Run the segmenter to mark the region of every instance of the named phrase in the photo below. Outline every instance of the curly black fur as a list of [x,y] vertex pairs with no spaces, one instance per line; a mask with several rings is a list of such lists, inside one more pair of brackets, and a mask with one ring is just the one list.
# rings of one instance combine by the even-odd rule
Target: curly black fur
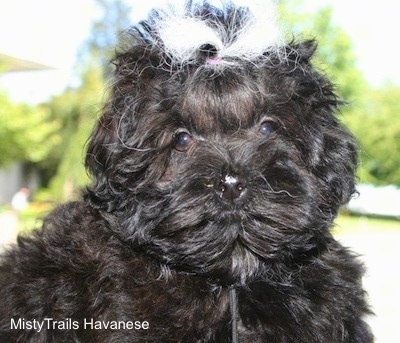
[[[203,54],[183,65],[175,65],[164,52],[148,20],[132,30],[128,47],[114,58],[116,69],[110,98],[89,142],[86,163],[94,184],[86,190],[82,200],[60,206],[45,221],[43,227],[28,237],[19,237],[17,246],[4,254],[0,267],[0,342],[232,342],[229,289],[234,286],[237,294],[239,342],[314,343],[368,343],[374,340],[362,317],[369,313],[361,283],[363,267],[352,253],[337,242],[329,231],[341,205],[346,204],[354,191],[354,177],[357,161],[355,140],[333,115],[340,103],[330,82],[313,68],[310,61],[315,49],[314,41],[291,43],[252,61],[238,61],[226,67],[211,67],[205,63]],[[84,320],[98,321],[147,321],[149,327],[122,330],[84,328]],[[220,27],[238,19],[238,14],[247,15],[245,11],[223,13],[206,6],[196,12]],[[42,321],[47,319],[55,327],[14,329],[10,320]],[[226,193],[232,179],[236,193]],[[74,323],[76,327],[60,326],[60,322]]]

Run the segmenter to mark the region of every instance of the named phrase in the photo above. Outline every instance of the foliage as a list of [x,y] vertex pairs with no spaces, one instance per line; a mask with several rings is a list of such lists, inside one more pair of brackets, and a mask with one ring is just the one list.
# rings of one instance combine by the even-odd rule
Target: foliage
[[81,47],[78,58],[78,68],[81,74],[81,84],[78,88],[66,90],[64,94],[52,99],[48,106],[54,118],[59,118],[62,122],[62,129],[60,133],[63,143],[53,147],[45,169],[51,171],[50,175],[54,175],[51,179],[49,186],[51,197],[59,201],[75,198],[81,188],[87,184],[89,180],[83,165],[85,149],[85,144],[100,110],[104,92],[105,80],[111,73],[111,66],[109,62],[113,54],[119,38],[118,33],[129,26],[129,17],[130,7],[122,0],[95,0],[101,14],[99,18],[93,22],[90,36]]
[[314,65],[323,72],[327,74],[337,87],[341,97],[347,101],[352,101],[358,97],[366,86],[366,82],[361,73],[357,68],[357,60],[354,53],[351,39],[347,33],[340,27],[334,24],[333,19],[332,7],[329,6],[320,8],[314,13],[303,13],[302,1],[296,0],[287,0],[280,3],[280,11],[283,22],[284,31],[287,31],[287,39],[291,39],[291,35],[299,36],[305,39],[316,39],[318,43],[317,55],[314,59]]
[[57,132],[60,126],[59,120],[49,120],[49,113],[47,109],[43,107],[34,107],[23,104],[14,104],[5,94],[0,92],[0,166],[4,166],[15,160],[37,163],[45,159],[52,145],[57,144],[60,138]]
[[282,20],[288,24],[296,36],[300,34],[307,38],[313,37],[317,38],[319,45],[314,63],[320,69],[325,72],[337,86],[339,93],[349,104],[342,109],[342,119],[359,140],[360,144],[360,160],[359,176],[360,182],[384,185],[391,184],[400,185],[400,117],[396,115],[400,110],[400,105],[398,101],[400,94],[400,88],[390,85],[375,89],[368,85],[362,74],[357,68],[357,60],[354,53],[351,40],[344,30],[333,23],[331,7],[320,8],[313,13],[304,13],[302,0],[286,0],[280,2],[280,9]]
[[[83,75],[82,86],[77,89],[70,89],[60,96],[54,98],[49,107],[53,115],[61,117],[63,122],[62,139],[62,144],[54,146],[51,152],[52,159],[49,159],[49,163],[57,166],[57,170],[50,183],[50,190],[54,199],[59,201],[74,198],[78,193],[80,188],[87,184],[88,178],[83,164],[85,145],[98,114],[103,91],[104,83],[102,70],[97,68],[89,70]],[[56,157],[61,156],[61,160]]]
[[396,115],[400,112],[400,88],[393,85],[386,85],[377,89],[371,89],[364,94],[364,99],[358,107],[358,115],[349,116],[346,121],[358,138],[360,142],[361,150],[360,181],[364,183],[371,183],[379,185],[384,185],[391,184],[400,185],[400,116]]

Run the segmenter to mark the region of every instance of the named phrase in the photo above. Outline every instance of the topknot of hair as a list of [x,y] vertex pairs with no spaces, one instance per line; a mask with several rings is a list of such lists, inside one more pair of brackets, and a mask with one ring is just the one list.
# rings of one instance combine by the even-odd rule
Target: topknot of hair
[[220,7],[210,4],[207,0],[200,4],[189,1],[180,9],[171,5],[165,10],[153,10],[147,19],[135,26],[131,32],[137,37],[137,44],[142,44],[148,49],[155,50],[160,55],[162,63],[159,67],[169,69],[189,64],[204,64],[214,68],[237,65],[246,61],[254,62],[260,59],[265,59],[272,54],[276,56],[283,44],[281,34],[276,21],[273,5],[267,2],[262,8],[256,11],[252,11],[247,7],[235,6],[232,1],[222,3]]

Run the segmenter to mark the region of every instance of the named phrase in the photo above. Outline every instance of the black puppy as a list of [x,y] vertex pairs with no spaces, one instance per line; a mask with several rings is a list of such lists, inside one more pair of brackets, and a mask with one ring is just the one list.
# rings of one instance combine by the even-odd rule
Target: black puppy
[[17,245],[3,256],[0,269],[0,342],[169,342],[368,343],[374,340],[362,317],[369,313],[361,283],[363,268],[352,253],[338,243],[329,231],[341,205],[346,204],[354,191],[354,178],[357,161],[355,140],[333,115],[340,103],[330,82],[313,68],[310,61],[315,49],[314,41],[282,43],[270,21],[263,21],[248,10],[228,4],[222,9],[207,4],[195,5],[189,3],[182,13],[158,11],[130,31],[124,48],[113,61],[116,67],[109,100],[89,142],[86,165],[94,184],[86,190],[81,200],[58,207],[30,237],[20,237]]

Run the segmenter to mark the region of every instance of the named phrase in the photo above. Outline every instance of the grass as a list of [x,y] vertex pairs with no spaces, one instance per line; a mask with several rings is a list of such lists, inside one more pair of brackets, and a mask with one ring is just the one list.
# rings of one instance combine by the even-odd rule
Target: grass
[[46,215],[50,212],[53,206],[49,203],[41,202],[33,202],[29,204],[27,209],[20,213],[19,218],[19,226],[18,231],[23,233],[28,232],[33,229],[41,227],[42,221]]
[[351,232],[352,233],[379,232],[400,231],[400,220],[386,218],[382,218],[350,215],[346,214],[342,214],[337,218],[335,227],[334,232],[338,234]]

